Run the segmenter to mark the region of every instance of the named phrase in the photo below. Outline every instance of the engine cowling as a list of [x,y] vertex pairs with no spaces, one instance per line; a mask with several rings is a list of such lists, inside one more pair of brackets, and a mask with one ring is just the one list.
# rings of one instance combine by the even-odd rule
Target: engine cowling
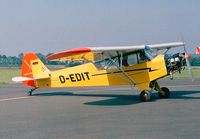
[[177,70],[180,74],[181,72],[181,71],[185,69],[186,63],[185,53],[176,53],[178,54],[170,55],[172,56],[166,54],[165,57],[166,65],[168,73],[169,76],[170,74],[170,78],[173,79],[173,73],[177,72]]

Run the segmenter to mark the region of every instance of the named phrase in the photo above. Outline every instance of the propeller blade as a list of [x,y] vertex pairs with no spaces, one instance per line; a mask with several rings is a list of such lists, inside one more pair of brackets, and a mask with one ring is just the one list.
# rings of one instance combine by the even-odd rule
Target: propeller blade
[[191,76],[192,81],[194,81],[192,69],[191,65],[188,58],[190,58],[190,57],[187,53],[185,45],[184,46],[184,50],[186,62],[189,74],[190,78]]

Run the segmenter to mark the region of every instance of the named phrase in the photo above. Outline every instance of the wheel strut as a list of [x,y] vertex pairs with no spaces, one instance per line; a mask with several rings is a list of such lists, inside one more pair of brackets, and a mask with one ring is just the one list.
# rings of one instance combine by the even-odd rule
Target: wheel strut
[[159,92],[158,93],[161,99],[162,98],[169,98],[170,94],[170,90],[168,88],[164,87],[161,88],[158,83],[157,81],[153,81],[152,83],[151,81],[150,87],[155,90]]
[[39,88],[32,88],[28,93],[29,96],[32,96],[33,91],[34,91]]

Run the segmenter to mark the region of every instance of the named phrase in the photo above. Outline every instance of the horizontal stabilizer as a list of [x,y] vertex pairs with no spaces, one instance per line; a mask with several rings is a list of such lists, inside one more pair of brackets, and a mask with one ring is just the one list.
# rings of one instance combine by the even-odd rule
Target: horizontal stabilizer
[[30,81],[42,79],[47,79],[51,77],[39,77],[35,78],[21,77],[14,77],[13,76],[12,81],[17,82]]
[[34,80],[33,78],[23,77],[14,77],[13,76],[12,81],[17,82],[29,81]]

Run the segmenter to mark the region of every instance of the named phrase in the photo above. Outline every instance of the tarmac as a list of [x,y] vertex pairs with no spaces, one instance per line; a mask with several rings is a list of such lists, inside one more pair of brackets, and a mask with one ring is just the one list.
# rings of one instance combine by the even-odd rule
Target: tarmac
[[31,88],[29,88],[19,84],[0,84],[0,139],[170,139],[196,139],[200,138],[200,112],[199,108],[200,102],[200,79],[195,79],[194,83],[189,79],[183,78],[171,81],[168,79],[161,80],[159,85],[167,87],[171,90],[171,97],[168,99],[160,99],[155,91],[153,94],[153,98],[151,102],[141,102],[139,99],[139,91],[128,86],[102,87],[73,88],[41,89],[36,90],[33,96],[27,96],[26,92]]

